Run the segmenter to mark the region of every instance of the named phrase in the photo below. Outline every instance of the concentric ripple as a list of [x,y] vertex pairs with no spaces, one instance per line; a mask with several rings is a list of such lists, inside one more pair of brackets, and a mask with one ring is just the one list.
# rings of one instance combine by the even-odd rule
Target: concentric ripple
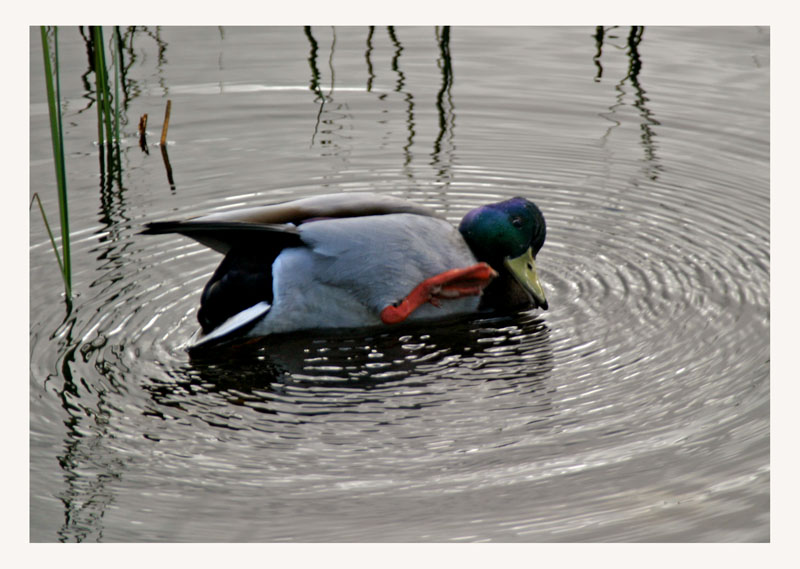
[[[403,495],[421,508],[424,501],[479,494],[505,495],[504,488],[526,484],[550,492],[575,475],[592,480],[600,472],[651,472],[650,461],[666,464],[684,453],[708,453],[733,428],[750,440],[763,432],[762,408],[766,374],[763,349],[752,337],[768,333],[768,275],[763,244],[746,234],[732,241],[721,227],[710,224],[713,195],[697,194],[696,201],[677,210],[671,188],[655,185],[642,190],[643,199],[615,209],[598,193],[546,186],[524,190],[525,180],[497,172],[469,172],[477,188],[490,178],[493,191],[410,192],[401,194],[439,209],[455,222],[470,207],[522,193],[540,202],[548,219],[548,241],[538,260],[552,310],[466,320],[434,327],[286,336],[227,353],[190,358],[184,348],[197,326],[195,316],[199,292],[219,257],[178,236],[156,243],[135,238],[141,271],[118,265],[89,285],[99,293],[60,328],[62,370],[82,379],[66,397],[84,406],[93,399],[98,410],[134,403],[144,418],[129,424],[111,420],[113,438],[143,437],[158,444],[157,460],[147,462],[142,484],[155,484],[192,456],[223,452],[217,459],[195,466],[194,475],[206,485],[229,485],[226,456],[235,457],[241,484],[281,488],[281,503],[336,503],[341,493],[356,490],[367,501]],[[503,511],[486,520],[482,535],[539,535],[551,524],[503,500]],[[318,534],[303,531],[302,516],[294,518],[286,537],[314,539]],[[407,530],[395,526],[389,533],[399,539],[418,538]],[[442,538],[451,530],[429,527],[429,539]],[[257,203],[269,200],[267,195],[230,200]],[[589,538],[582,521],[575,524],[575,534]],[[697,214],[700,224],[680,215],[688,209]],[[141,378],[139,388],[131,391],[130,374]],[[355,538],[344,529],[328,538]],[[226,444],[223,450],[206,439],[210,435]],[[78,242],[78,254],[92,243],[89,239]],[[644,538],[646,534],[620,533],[626,539]],[[683,481],[670,481],[679,496]],[[262,465],[264,452],[270,452],[269,466]]]
[[[744,65],[713,41],[682,30],[646,30],[642,74],[632,79],[631,32],[607,29],[602,55],[587,30],[544,30],[516,36],[517,53],[497,30],[467,30],[453,36],[454,64],[453,84],[442,83],[443,64],[427,51],[423,29],[371,37],[371,88],[357,87],[365,55],[347,31],[337,37],[343,68],[321,101],[299,89],[247,89],[243,80],[209,92],[226,60],[215,52],[213,73],[180,66],[172,80],[174,104],[189,115],[169,149],[175,183],[168,186],[159,153],[142,154],[131,131],[123,142],[124,183],[112,190],[102,179],[98,201],[93,128],[70,114],[72,241],[75,300],[65,304],[46,232],[35,217],[30,229],[31,536],[38,541],[761,541],[769,539],[769,226],[768,141],[758,128],[768,123],[768,106],[747,93],[766,80],[761,70],[730,71]],[[547,240],[537,259],[550,310],[486,315],[421,326],[285,335],[235,349],[189,355],[201,289],[221,259],[219,255],[181,236],[140,236],[144,223],[321,194],[353,191],[383,192],[429,205],[455,224],[473,207],[521,194],[538,203],[547,220]],[[680,49],[715,54],[727,64],[711,68],[698,57],[676,70]],[[298,76],[307,80],[309,62],[288,30],[280,58],[302,53]],[[141,85],[140,106],[160,104],[161,80]],[[32,150],[49,143],[42,115],[32,117]],[[49,161],[31,162],[33,186],[53,175]],[[498,64],[522,53],[518,70]],[[402,36],[417,49],[396,50]],[[409,70],[435,69],[417,80]],[[54,199],[43,194],[46,210],[55,211]],[[250,37],[254,30],[234,30],[234,37]]]

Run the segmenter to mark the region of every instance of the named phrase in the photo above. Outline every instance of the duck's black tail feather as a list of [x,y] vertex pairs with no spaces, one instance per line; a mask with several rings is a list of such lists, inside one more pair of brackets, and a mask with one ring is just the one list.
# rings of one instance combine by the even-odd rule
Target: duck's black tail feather
[[230,250],[205,286],[201,298],[201,305],[197,316],[204,334],[208,334],[234,315],[261,302],[273,303],[272,266],[281,249],[271,248],[253,248],[239,246]]
[[268,224],[241,222],[207,221],[165,221],[149,223],[141,233],[151,235],[177,233],[191,238],[226,255],[203,290],[198,317],[204,335],[209,335],[234,316],[261,303],[273,303],[272,264],[284,248],[304,246],[296,227],[290,224]]

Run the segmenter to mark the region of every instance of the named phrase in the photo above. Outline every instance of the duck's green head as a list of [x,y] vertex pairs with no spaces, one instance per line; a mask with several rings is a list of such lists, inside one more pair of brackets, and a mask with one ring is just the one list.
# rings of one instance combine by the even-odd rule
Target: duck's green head
[[499,272],[507,271],[528,295],[533,305],[545,309],[549,307],[536,271],[535,256],[544,244],[546,233],[545,220],[539,208],[533,203],[523,197],[516,197],[502,202],[482,206],[471,211],[462,219],[459,230],[478,260],[486,262]]

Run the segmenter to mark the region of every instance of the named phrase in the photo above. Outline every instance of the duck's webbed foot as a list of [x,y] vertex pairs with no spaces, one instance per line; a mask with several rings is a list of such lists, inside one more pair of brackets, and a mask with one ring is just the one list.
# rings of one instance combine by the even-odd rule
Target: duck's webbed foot
[[411,291],[402,301],[388,306],[381,311],[381,320],[386,324],[395,324],[403,321],[418,308],[428,302],[439,307],[444,300],[450,300],[470,296],[478,296],[497,274],[487,263],[481,262],[469,267],[449,270],[424,280]]

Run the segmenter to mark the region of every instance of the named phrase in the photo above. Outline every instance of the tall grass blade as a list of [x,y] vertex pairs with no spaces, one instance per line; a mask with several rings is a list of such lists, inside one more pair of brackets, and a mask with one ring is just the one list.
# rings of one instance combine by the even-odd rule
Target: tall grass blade
[[114,51],[113,51],[115,91],[114,98],[114,133],[115,141],[119,144],[121,140],[120,135],[120,126],[119,121],[120,113],[119,102],[120,98],[119,94],[120,82],[120,63],[121,53],[119,48],[121,44],[119,26],[115,26],[114,29]]
[[[63,145],[63,136],[60,101],[60,85],[58,67],[58,32],[57,27],[53,28],[55,72],[51,60],[51,53],[47,30],[45,26],[40,26],[41,33],[46,84],[55,170],[57,185],[62,242],[62,254],[63,262],[59,259],[59,265],[65,285],[66,298],[70,302],[72,295],[70,241],[66,174]],[[55,249],[55,242],[51,234],[51,242]],[[40,203],[40,209],[44,217],[44,211]],[[59,258],[56,248],[56,257]]]
[[63,265],[56,243],[40,198],[38,193],[34,192],[29,208],[33,206],[34,199],[37,203],[43,220],[60,270],[63,278],[65,273]]
[[99,122],[98,129],[105,128],[105,135],[103,140],[99,141],[102,144],[110,144],[113,140],[111,123],[110,98],[110,93],[108,83],[108,78],[106,69],[105,46],[103,36],[103,31],[101,26],[94,26],[93,33],[95,60],[95,73],[96,91],[98,106],[98,120]]
[[92,43],[94,59],[93,63],[95,74],[95,89],[96,103],[98,122],[98,146],[102,149],[105,143],[105,138],[103,128],[103,115],[102,92],[100,88],[100,74],[98,60],[98,51],[102,48],[102,44],[98,45],[98,35],[94,26],[91,30]]
[[[115,93],[112,97],[109,75],[108,72],[103,30],[101,26],[95,26],[91,28],[92,42],[94,46],[94,62],[95,80],[98,114],[98,140],[101,158],[106,155],[108,160],[103,162],[103,171],[108,173],[109,177],[116,175],[118,183],[120,183],[121,166],[119,146],[120,138],[119,122],[120,118],[119,101],[119,33],[118,28],[114,27],[114,42],[116,46],[112,53],[115,83]],[[112,111],[112,99],[115,106]]]

